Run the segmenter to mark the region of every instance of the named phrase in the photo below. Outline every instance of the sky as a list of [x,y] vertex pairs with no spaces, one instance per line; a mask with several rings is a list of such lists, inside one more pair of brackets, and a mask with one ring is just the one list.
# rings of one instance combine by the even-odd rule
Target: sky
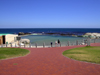
[[100,28],[100,0],[0,0],[0,28]]

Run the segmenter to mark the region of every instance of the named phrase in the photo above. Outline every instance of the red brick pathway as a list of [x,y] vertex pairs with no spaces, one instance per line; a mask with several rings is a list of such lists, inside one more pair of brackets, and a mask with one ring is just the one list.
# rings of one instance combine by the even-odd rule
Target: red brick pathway
[[[68,47],[64,47],[50,48],[26,48],[32,52],[28,55],[23,57],[13,58],[15,59],[0,60],[0,75],[100,75],[100,65],[96,64],[89,63],[77,61],[75,60],[73,60],[63,56],[62,53],[64,51],[72,48],[79,47],[83,47],[81,46],[72,46]],[[100,46],[99,42],[98,44],[92,44],[92,46]],[[17,63],[17,65],[13,65],[16,63]]]

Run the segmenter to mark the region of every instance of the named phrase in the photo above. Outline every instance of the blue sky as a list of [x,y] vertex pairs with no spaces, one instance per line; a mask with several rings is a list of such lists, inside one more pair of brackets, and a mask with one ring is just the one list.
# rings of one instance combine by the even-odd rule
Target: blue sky
[[0,0],[0,28],[100,28],[100,0]]

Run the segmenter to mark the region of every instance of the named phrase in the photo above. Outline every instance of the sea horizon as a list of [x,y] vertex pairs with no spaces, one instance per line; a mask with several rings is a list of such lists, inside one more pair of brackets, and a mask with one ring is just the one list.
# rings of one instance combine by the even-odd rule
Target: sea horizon
[[9,33],[14,34],[18,34],[19,32],[23,32],[27,33],[31,32],[32,33],[43,33],[41,32],[46,33],[82,33],[83,34],[88,32],[93,33],[100,33],[100,28],[0,28],[0,33],[7,33],[11,34]]
[[0,28],[1,29],[100,29],[100,28]]

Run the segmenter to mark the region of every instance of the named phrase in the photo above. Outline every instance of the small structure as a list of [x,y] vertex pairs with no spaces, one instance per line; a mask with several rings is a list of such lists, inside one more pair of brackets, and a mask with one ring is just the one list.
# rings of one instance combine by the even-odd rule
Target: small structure
[[9,34],[0,34],[0,45],[3,44],[8,44],[16,41],[16,37],[19,35]]
[[17,41],[16,37],[19,35],[13,34],[7,34],[6,37],[6,43],[9,43],[7,44]]

